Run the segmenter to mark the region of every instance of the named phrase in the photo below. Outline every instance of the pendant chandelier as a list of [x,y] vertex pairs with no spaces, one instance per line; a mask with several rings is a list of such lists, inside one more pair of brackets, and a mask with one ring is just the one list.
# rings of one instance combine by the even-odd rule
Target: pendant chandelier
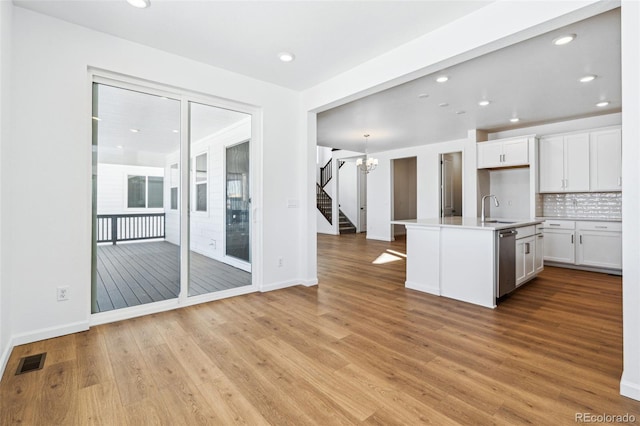
[[367,143],[367,138],[371,135],[367,134],[364,134],[365,142],[365,158],[357,158],[356,165],[362,172],[367,174],[376,168],[378,164],[378,159],[374,158],[368,156]]

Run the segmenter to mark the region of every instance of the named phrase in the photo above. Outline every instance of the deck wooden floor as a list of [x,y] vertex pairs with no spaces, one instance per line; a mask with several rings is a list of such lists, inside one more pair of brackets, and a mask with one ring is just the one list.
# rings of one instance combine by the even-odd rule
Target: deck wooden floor
[[[88,331],[15,347],[0,386],[0,425],[46,425],[326,425],[576,425],[576,413],[622,415],[629,413],[640,421],[640,402],[619,396],[622,355],[621,277],[550,267],[493,310],[406,289],[404,283],[406,262],[394,252],[404,252],[403,241],[389,243],[366,240],[363,235],[318,236],[319,286],[307,288],[301,286],[231,298],[95,327]],[[44,369],[14,376],[20,357],[47,351]]]
[[[99,245],[97,256],[97,295],[98,313],[106,311],[174,298],[178,297],[180,272],[179,263],[179,246],[163,241],[110,245]],[[251,285],[251,274],[244,271],[191,251],[190,264],[190,280],[189,295],[191,296]]]

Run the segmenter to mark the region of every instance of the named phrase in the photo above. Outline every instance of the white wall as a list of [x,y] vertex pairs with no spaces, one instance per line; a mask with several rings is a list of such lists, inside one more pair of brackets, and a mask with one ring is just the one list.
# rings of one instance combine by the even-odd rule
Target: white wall
[[640,167],[640,148],[638,144],[640,137],[640,84],[638,77],[640,73],[640,3],[633,1],[622,1],[622,98],[623,176],[622,204],[623,230],[623,364],[624,369],[621,382],[621,394],[640,400],[640,309],[640,237]]
[[[299,164],[303,161],[299,144],[299,96],[296,92],[67,23],[15,7],[13,32],[14,48],[13,62],[12,133],[17,136],[7,143],[3,140],[2,173],[7,176],[21,176],[21,180],[3,181],[3,225],[3,242],[12,249],[3,251],[3,286],[9,289],[12,308],[12,333],[15,343],[40,339],[86,328],[89,320],[91,245],[91,103],[88,67],[107,70],[259,107],[262,134],[257,136],[260,154],[256,166],[260,170],[257,190],[262,199],[262,208],[256,212],[255,221],[268,225],[256,236],[264,254],[258,281],[264,290],[301,282],[300,208],[288,207],[288,200],[299,200],[303,169]],[[70,285],[70,301],[57,302],[55,296],[58,285]],[[284,260],[282,268],[277,266],[280,256]],[[55,209],[42,209],[43,205],[55,206]],[[24,167],[28,162],[30,172],[25,174]]]
[[11,104],[11,80],[12,28],[12,2],[0,2],[0,374],[3,372],[11,349],[11,305],[9,281],[6,277],[6,261],[3,255],[6,251],[9,241],[5,238],[3,222],[6,205],[3,200],[6,193],[5,189],[11,181],[11,176],[7,175],[3,166],[5,146],[10,142]]
[[393,226],[389,223],[392,219],[391,172],[391,161],[399,158],[416,157],[417,171],[417,218],[430,218],[439,217],[440,205],[440,154],[458,151],[462,152],[463,196],[463,210],[462,215],[466,217],[476,217],[477,174],[476,169],[476,148],[475,131],[469,133],[469,138],[464,139],[376,153],[375,157],[379,159],[379,166],[368,175],[367,206],[367,238],[388,241],[393,239]]
[[489,217],[500,218],[530,218],[530,172],[529,168],[512,168],[514,169],[494,170],[489,171],[490,186],[489,193],[497,196],[500,204],[497,208],[492,201],[486,200],[486,213]]
[[[145,176],[164,177],[165,172],[164,168],[140,166],[98,163],[97,168],[98,172],[97,187],[97,214],[126,214],[149,213],[161,213],[165,210],[161,208],[127,208],[127,177],[130,175]],[[167,195],[165,191],[164,197],[165,205],[167,200]]]

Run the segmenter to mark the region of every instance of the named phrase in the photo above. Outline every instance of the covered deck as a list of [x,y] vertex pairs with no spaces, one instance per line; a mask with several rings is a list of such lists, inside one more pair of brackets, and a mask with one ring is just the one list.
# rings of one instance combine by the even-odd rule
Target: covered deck
[[[98,313],[153,302],[178,298],[180,273],[179,262],[179,247],[166,241],[145,241],[139,242],[97,245],[97,301]],[[251,285],[251,274],[242,270],[194,252],[190,252],[190,273],[189,296],[204,294]]]

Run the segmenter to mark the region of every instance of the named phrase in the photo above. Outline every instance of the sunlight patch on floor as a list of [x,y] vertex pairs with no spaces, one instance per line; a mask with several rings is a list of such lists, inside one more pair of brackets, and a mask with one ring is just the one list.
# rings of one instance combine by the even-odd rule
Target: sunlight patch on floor
[[406,254],[394,250],[388,249],[378,256],[372,263],[375,264],[384,264],[389,263],[400,260],[406,258]]

